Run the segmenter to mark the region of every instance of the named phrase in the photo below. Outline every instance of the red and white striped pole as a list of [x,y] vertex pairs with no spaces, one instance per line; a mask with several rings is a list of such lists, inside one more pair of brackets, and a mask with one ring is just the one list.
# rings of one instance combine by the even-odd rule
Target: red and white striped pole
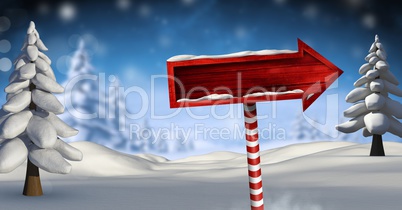
[[255,103],[250,103],[246,104],[243,104],[244,110],[244,117],[246,132],[247,151],[249,183],[250,193],[250,198],[251,210],[264,210],[263,198],[263,194],[262,177],[260,163],[259,145],[258,138],[258,133],[257,112]]

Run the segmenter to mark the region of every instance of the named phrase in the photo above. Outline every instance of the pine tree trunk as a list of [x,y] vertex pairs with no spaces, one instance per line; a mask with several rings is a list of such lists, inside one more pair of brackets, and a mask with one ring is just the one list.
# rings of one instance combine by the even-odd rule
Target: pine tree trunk
[[39,171],[38,167],[36,166],[28,159],[27,164],[27,169],[25,183],[23,193],[23,195],[28,196],[39,196],[43,195],[40,178]]
[[[33,164],[28,157],[27,163],[27,167],[25,183],[23,193],[23,195],[28,196],[39,196],[43,195],[41,184],[39,171],[38,167]],[[29,107],[30,110],[36,110],[36,105],[32,101]],[[29,88],[31,92],[34,88],[35,90],[35,85],[31,84]]]
[[385,154],[383,146],[382,135],[378,135],[374,134],[372,140],[372,144],[371,149],[370,156],[385,156]]

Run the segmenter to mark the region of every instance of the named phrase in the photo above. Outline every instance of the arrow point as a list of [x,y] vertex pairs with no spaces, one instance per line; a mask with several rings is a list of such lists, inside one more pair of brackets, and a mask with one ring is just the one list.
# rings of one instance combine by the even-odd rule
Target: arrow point
[[302,103],[303,111],[304,111],[308,108],[317,100],[320,95],[325,92],[325,90],[344,72],[340,70],[326,77],[324,82],[319,81],[309,87],[305,92],[302,97]]
[[303,53],[303,52],[306,47],[307,46],[309,46],[299,38],[297,38],[298,46],[298,51],[299,53]]
[[305,52],[312,56],[330,69],[331,69],[328,73],[328,74],[322,81],[318,81],[306,90],[302,98],[303,111],[310,107],[310,106],[330,85],[344,72],[336,66],[331,62],[308,45],[300,39],[298,37],[298,47],[299,53],[303,56]]

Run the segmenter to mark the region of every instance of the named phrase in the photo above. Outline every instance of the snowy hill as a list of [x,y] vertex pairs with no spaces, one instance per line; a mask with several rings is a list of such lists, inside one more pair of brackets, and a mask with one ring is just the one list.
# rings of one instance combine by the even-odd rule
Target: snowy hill
[[[71,144],[83,152],[84,158],[82,162],[72,162],[73,170],[69,175],[55,175],[41,171],[42,183],[44,187],[45,196],[38,198],[27,198],[20,195],[25,173],[25,164],[12,173],[0,175],[0,200],[7,209],[23,209],[34,201],[35,205],[31,209],[69,209],[69,206],[59,208],[61,200],[68,200],[78,209],[131,209],[133,205],[141,209],[221,209],[248,209],[248,183],[246,158],[245,154],[226,152],[218,152],[171,161],[161,157],[148,154],[130,155],[120,153],[90,142],[76,142]],[[346,142],[316,142],[295,145],[264,151],[261,154],[266,209],[297,209],[399,209],[402,203],[398,196],[402,190],[400,179],[402,172],[402,143],[385,142],[386,157],[369,157],[370,144],[363,145]]]

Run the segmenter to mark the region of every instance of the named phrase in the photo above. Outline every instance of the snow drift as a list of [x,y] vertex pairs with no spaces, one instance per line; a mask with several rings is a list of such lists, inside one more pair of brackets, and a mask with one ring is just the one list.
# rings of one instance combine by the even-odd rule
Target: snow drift
[[[149,154],[131,155],[120,153],[90,142],[76,142],[71,144],[84,153],[84,159],[80,162],[72,162],[73,168],[70,174],[61,176],[41,171],[42,180],[45,196],[39,199],[22,199],[20,191],[25,170],[25,164],[8,174],[0,175],[0,193],[3,209],[56,209],[65,210],[73,208],[80,209],[133,209],[152,209],[156,210],[175,209],[213,210],[232,209],[249,209],[248,183],[246,155],[232,152],[217,152],[170,161],[162,157]],[[385,142],[387,157],[369,157],[367,153],[370,146],[345,142],[317,142],[313,143],[297,144],[261,152],[265,202],[266,208],[277,209],[352,209],[356,210],[399,209],[402,203],[399,197],[402,185],[399,181],[402,170],[399,166],[402,161],[402,143]]]

